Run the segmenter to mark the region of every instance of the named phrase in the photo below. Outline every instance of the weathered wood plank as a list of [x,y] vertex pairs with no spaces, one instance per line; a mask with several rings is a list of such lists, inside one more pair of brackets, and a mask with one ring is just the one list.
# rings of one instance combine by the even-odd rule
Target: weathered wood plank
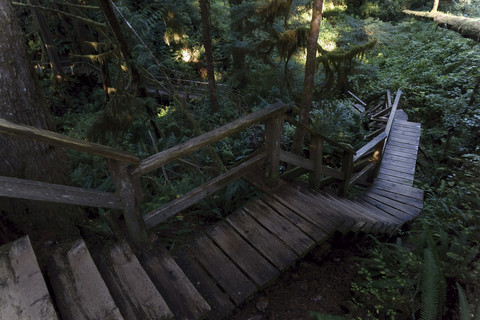
[[397,209],[384,204],[377,201],[371,198],[365,196],[361,198],[360,202],[364,201],[365,202],[370,204],[392,216],[397,217],[405,222],[410,220],[412,219],[412,215]]
[[416,162],[417,158],[417,153],[416,151],[410,152],[407,150],[400,151],[398,148],[392,147],[391,145],[389,146],[388,146],[384,154],[384,155],[397,157],[401,158],[405,158],[413,160]]
[[323,155],[323,141],[320,137],[315,135],[311,138],[310,153],[310,158],[314,165],[314,170],[309,175],[309,183],[310,187],[316,190],[319,188],[319,185],[323,175],[322,171]]
[[273,195],[275,199],[288,207],[319,227],[328,234],[332,234],[336,229],[339,226],[343,223],[342,219],[329,210],[325,210],[308,204],[311,201],[295,188],[287,185],[283,188],[279,188],[275,194]]
[[211,180],[208,182],[194,189],[183,196],[174,200],[144,216],[145,223],[147,228],[151,228],[168,218],[189,207],[237,179],[245,175],[250,171],[254,169],[265,161],[265,152],[262,153]]
[[296,214],[295,212],[272,197],[268,195],[264,194],[261,198],[263,202],[272,208],[280,215],[288,220],[300,229],[317,243],[324,241],[328,235],[321,229],[317,226],[306,219],[301,215]]
[[379,172],[381,175],[385,174],[391,176],[393,176],[399,178],[405,179],[412,182],[413,184],[413,175],[408,173],[404,173],[399,171],[385,168],[381,167],[379,171]]
[[227,292],[236,305],[240,304],[256,291],[256,287],[233,263],[213,242],[213,241],[205,236],[200,236],[195,239],[194,243],[190,246],[189,250],[201,264],[206,271],[214,278],[223,290]]
[[351,92],[347,90],[347,92],[361,104],[365,107],[368,105],[364,102],[354,94]]
[[133,154],[98,144],[89,142],[82,140],[73,138],[50,131],[33,127],[31,126],[17,124],[0,118],[0,132],[14,135],[43,142],[52,145],[88,153],[100,156],[104,158],[116,160],[132,164],[138,164],[140,159]]
[[413,178],[402,178],[394,176],[387,174],[382,174],[377,176],[377,181],[380,180],[387,182],[391,182],[408,186],[412,186],[413,184]]
[[419,209],[423,209],[423,201],[418,199],[403,195],[396,192],[396,190],[390,190],[388,191],[380,189],[374,187],[370,187],[372,188],[369,188],[367,194],[372,193],[374,193],[390,199],[395,200],[399,202],[406,203],[410,205]]
[[248,115],[211,131],[189,140],[183,143],[153,155],[141,161],[138,166],[133,172],[134,175],[142,175],[154,170],[175,159],[188,154],[212,143],[220,140],[234,133],[238,132],[251,125],[262,121],[283,113],[288,109],[288,106],[281,102],[277,102],[261,110]]
[[418,145],[414,144],[408,144],[394,140],[389,140],[388,143],[389,146],[399,149],[398,148],[405,150],[403,151],[412,152],[416,152],[418,149]]
[[423,190],[419,189],[409,186],[405,186],[405,185],[392,182],[382,181],[376,181],[373,187],[379,189],[383,190],[396,192],[396,193],[410,197],[420,200],[423,202]]
[[[314,171],[315,167],[312,160],[303,158],[292,153],[280,149],[280,160],[286,162],[295,166],[300,167],[306,169],[310,171]],[[326,176],[330,176],[336,179],[340,180],[344,180],[345,175],[342,171],[325,166],[321,165],[319,173]]]
[[398,163],[386,161],[387,162],[382,162],[381,168],[385,170],[389,170],[396,171],[402,173],[408,174],[412,176],[414,175],[415,171],[415,166],[405,167],[407,166],[401,166],[400,163]]
[[268,206],[261,201],[255,201],[242,208],[253,217],[285,243],[300,256],[315,246],[315,242],[289,221],[281,216]]
[[416,159],[399,156],[391,153],[385,153],[382,162],[387,161],[401,166],[410,167],[415,167],[416,165]]
[[398,90],[393,104],[392,107],[391,111],[385,130],[386,131],[388,137],[390,135],[390,131],[392,127],[395,116],[396,111],[399,105],[400,99],[402,92],[401,90]]
[[94,253],[92,255],[99,270],[124,318],[129,320],[142,319],[165,319],[173,317],[173,313],[171,312],[164,299],[160,294],[152,282],[136,257],[126,242],[123,242],[110,249],[104,249]]
[[52,286],[57,306],[60,312],[62,319],[82,320],[99,319],[112,320],[123,319],[123,318],[110,293],[105,283],[97,269],[83,240],[79,240],[65,253],[60,252],[54,255],[49,264],[48,270],[50,282]]
[[112,193],[85,189],[61,185],[40,182],[36,181],[5,177],[0,177],[0,197],[5,197],[54,202],[87,206],[122,209],[123,205],[118,196]]
[[0,247],[0,319],[11,320],[59,319],[56,314],[34,252],[28,237],[28,235],[13,242]]
[[243,239],[240,236],[231,225],[224,221],[221,221],[207,230],[207,233],[210,237],[230,258],[241,269],[260,287],[264,286],[279,275],[278,270],[273,266]]
[[159,244],[150,250],[145,252],[140,256],[140,260],[145,270],[173,313],[176,319],[182,319],[186,320],[202,318],[206,313],[210,311],[210,307],[184,273],[176,263],[168,251]]
[[173,254],[174,259],[179,266],[209,305],[212,308],[207,317],[209,319],[223,319],[235,306],[230,300],[228,295],[220,289],[214,279],[209,275],[208,275],[194,258],[189,251],[183,248]]
[[403,203],[396,200],[391,199],[375,193],[370,193],[363,194],[363,198],[367,197],[375,200],[381,203],[404,212],[412,216],[413,217],[415,217],[420,213],[421,209],[415,207],[407,203]]
[[270,232],[256,221],[243,210],[238,210],[225,219],[254,247],[275,266],[280,270],[284,270],[296,260],[298,256],[295,252],[284,244],[274,233]]

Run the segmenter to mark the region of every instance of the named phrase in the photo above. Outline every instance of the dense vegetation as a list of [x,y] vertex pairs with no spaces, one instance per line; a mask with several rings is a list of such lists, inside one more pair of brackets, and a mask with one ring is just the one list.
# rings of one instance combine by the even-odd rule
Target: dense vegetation
[[[356,261],[360,271],[351,288],[352,295],[346,316],[358,319],[425,319],[452,318],[470,319],[475,310],[480,319],[480,180],[480,48],[479,44],[429,22],[406,18],[401,12],[404,8],[429,10],[431,1],[411,0],[346,0],[326,2],[319,40],[320,49],[310,126],[335,140],[357,146],[364,144],[362,118],[351,111],[351,99],[345,94],[347,89],[367,100],[389,89],[403,91],[402,106],[412,121],[421,122],[423,127],[416,185],[426,191],[425,207],[421,216],[390,242],[373,238],[362,259]],[[206,80],[207,68],[202,41],[202,21],[198,1],[123,1],[116,2],[123,33],[128,40],[131,61],[125,61],[126,55],[116,37],[107,28],[101,10],[91,1],[54,2],[44,13],[61,61],[69,58],[74,73],[66,73],[60,82],[43,64],[49,60],[29,6],[17,4],[17,13],[22,22],[32,60],[38,65],[39,77],[55,116],[58,131],[76,137],[99,142],[131,151],[143,158],[279,100],[294,105],[301,101],[305,59],[305,34],[308,29],[310,0],[283,1],[210,1],[212,43],[218,94],[219,111],[212,112],[209,100],[204,98],[184,99],[171,93],[181,90],[173,79]],[[183,194],[251,153],[262,139],[256,127],[214,145],[214,152],[203,150],[180,162],[169,165],[142,180],[147,198],[143,205],[146,212]],[[245,183],[237,182],[156,229],[158,235],[173,246],[194,229],[223,217],[253,196],[255,190]],[[73,185],[102,190],[113,190],[113,185],[102,160],[71,152],[69,156]],[[480,1],[440,2],[440,10],[475,17],[480,17]],[[103,218],[107,212],[90,210],[88,215],[92,222],[86,228],[96,235],[109,236],[111,232]],[[174,96],[169,98],[146,95],[150,87],[159,87]],[[293,137],[293,129],[287,126],[284,144],[288,147]],[[58,11],[69,11],[78,18],[63,15]],[[183,88],[194,96],[195,88],[187,86]],[[135,78],[132,69],[140,74],[140,80]]]

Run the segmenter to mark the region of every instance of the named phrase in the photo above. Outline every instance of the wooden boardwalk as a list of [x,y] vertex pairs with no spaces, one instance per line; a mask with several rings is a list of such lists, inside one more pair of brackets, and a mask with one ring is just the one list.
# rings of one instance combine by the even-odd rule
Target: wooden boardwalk
[[423,191],[412,186],[413,182],[420,134],[420,124],[406,121],[404,111],[397,111],[377,178],[364,194],[355,200],[313,191],[298,183],[281,181],[276,188],[262,195],[193,239],[188,245],[171,252],[159,246],[135,255],[126,243],[103,248],[87,248],[83,240],[79,240],[63,251],[53,255],[43,278],[27,237],[0,248],[0,319],[34,319],[43,313],[47,319],[166,319],[220,319],[257,292],[273,283],[280,273],[307,254],[312,248],[327,240],[336,232],[346,233],[350,232],[391,233],[419,214],[423,205]]

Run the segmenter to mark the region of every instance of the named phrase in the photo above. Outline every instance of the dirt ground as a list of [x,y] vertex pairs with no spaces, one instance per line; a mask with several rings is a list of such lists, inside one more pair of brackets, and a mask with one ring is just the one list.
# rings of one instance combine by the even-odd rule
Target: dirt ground
[[337,238],[312,250],[308,255],[287,270],[270,286],[255,296],[248,302],[236,308],[230,316],[225,319],[232,320],[302,320],[313,319],[310,315],[311,311],[335,315],[344,315],[348,311],[345,305],[351,298],[350,285],[357,272],[356,265],[351,259],[362,254],[353,240],[346,241]]

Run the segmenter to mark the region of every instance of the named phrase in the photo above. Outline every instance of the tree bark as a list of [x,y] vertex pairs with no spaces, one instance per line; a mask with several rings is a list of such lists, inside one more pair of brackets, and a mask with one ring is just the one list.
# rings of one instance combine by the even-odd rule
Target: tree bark
[[[53,119],[28,57],[24,43],[24,38],[9,0],[0,0],[0,30],[2,30],[2,41],[0,41],[0,117],[14,122],[50,130],[55,130]],[[63,150],[17,137],[0,134],[0,176],[13,177],[67,185],[68,181],[66,158]],[[55,232],[71,233],[80,218],[77,211],[70,206],[60,206],[37,202],[17,200],[2,198],[0,202],[0,241],[8,241],[9,236],[28,234],[34,239],[42,233]]]
[[[312,106],[314,86],[315,86],[314,79],[316,68],[316,61],[317,45],[322,17],[323,0],[313,0],[312,18],[307,41],[308,44],[307,49],[307,53],[305,69],[305,74],[299,118],[299,121],[303,124],[307,126],[309,125],[309,114]],[[305,136],[305,129],[298,127],[295,133],[292,145],[291,153],[300,154],[302,149],[303,143]]]
[[210,15],[209,0],[199,0],[200,4],[202,25],[202,34],[207,64],[207,75],[209,86],[210,104],[212,113],[218,112],[218,107],[217,92],[214,71],[214,67],[212,47],[211,39],[210,26]]
[[404,10],[403,12],[407,14],[430,19],[433,19],[436,24],[443,27],[453,30],[459,33],[464,37],[470,38],[480,43],[480,20],[478,19],[452,15],[439,12],[424,12],[420,11]]

